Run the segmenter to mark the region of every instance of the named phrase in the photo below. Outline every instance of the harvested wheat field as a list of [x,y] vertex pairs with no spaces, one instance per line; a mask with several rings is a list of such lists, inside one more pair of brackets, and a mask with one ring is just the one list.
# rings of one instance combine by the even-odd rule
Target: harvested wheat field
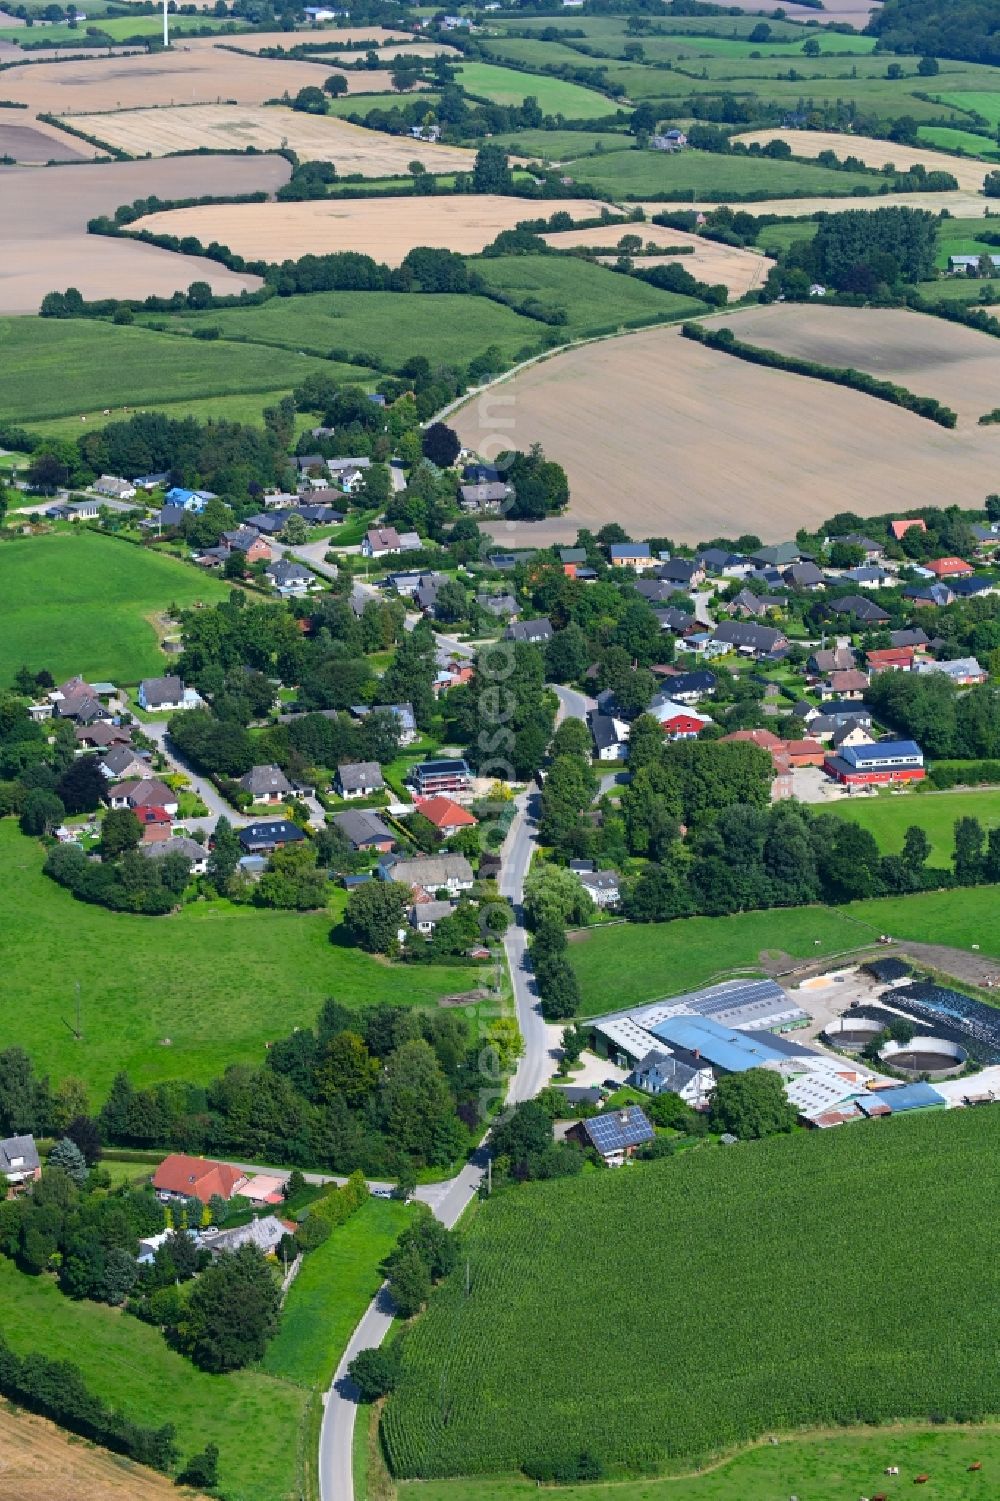
[[[820,212],[835,213],[856,209],[871,210],[891,206],[926,209],[938,216],[945,208],[957,218],[985,218],[989,202],[981,195],[965,190],[954,191],[875,194],[853,197],[812,197],[759,200],[734,203],[733,208],[759,215],[773,214],[784,217],[810,217]],[[710,212],[721,205],[725,199],[692,203],[671,204],[660,201],[648,201],[638,204],[648,215],[676,210]],[[629,201],[628,210],[633,210],[637,205]]]
[[[215,239],[246,258],[272,261],[343,250],[363,252],[394,266],[415,246],[432,246],[469,254],[482,250],[497,234],[529,216],[531,207],[525,200],[494,195],[459,195],[455,196],[355,199],[194,207],[151,214],[135,222],[132,229],[197,237],[204,245]],[[560,208],[579,218],[596,216],[602,206],[591,200],[559,200]]]
[[891,162],[898,170],[907,170],[918,164],[930,170],[946,171],[954,175],[960,190],[980,192],[989,167],[987,163],[958,157],[939,150],[901,145],[890,141],[836,132],[778,129],[749,132],[734,138],[748,145],[755,142],[763,146],[776,138],[787,142],[795,156],[815,158],[825,150],[833,151],[841,160],[851,155],[870,167],[882,167]]
[[750,364],[684,339],[677,329],[657,329],[576,348],[532,366],[480,396],[450,419],[464,444],[489,459],[503,448],[526,448],[535,440],[568,471],[572,499],[567,517],[537,527],[518,522],[514,539],[501,522],[497,534],[520,545],[543,545],[573,537],[576,530],[618,520],[635,538],[669,535],[687,543],[753,529],[767,542],[780,540],[846,509],[865,515],[944,502],[977,508],[995,484],[1000,460],[1000,429],[969,427],[953,430],[848,389]]
[[[349,46],[353,43],[364,43],[379,47],[383,44],[406,40],[407,33],[397,28],[386,30],[376,26],[360,26],[338,28],[311,28],[291,33],[286,31],[266,32],[247,32],[236,34],[217,34],[213,36],[184,38],[184,45],[192,47],[210,47],[223,45],[253,54],[271,48],[286,50],[314,43],[318,46]],[[214,5],[215,0],[206,0],[207,4]]]
[[[401,55],[434,58],[442,55],[461,58],[461,54],[457,48],[443,43],[405,41],[394,45],[380,46],[376,48],[379,61],[389,63]],[[338,68],[352,68],[362,55],[355,51],[339,55],[323,52],[309,55],[311,61],[324,62]]]
[[724,284],[734,298],[742,297],[750,290],[761,285],[773,263],[760,252],[740,249],[711,241],[694,234],[648,223],[629,223],[610,227],[604,226],[546,234],[542,237],[554,248],[571,248],[577,246],[615,246],[623,234],[638,234],[644,245],[667,246],[691,245],[694,253],[672,258],[634,256],[636,263],[650,266],[677,264],[699,279],[711,284]]
[[[177,45],[166,53],[105,56],[48,64],[24,64],[3,71],[3,96],[25,104],[33,111],[63,115],[167,105],[232,101],[242,104],[258,104],[287,92],[293,96],[304,86],[321,85],[324,77],[315,63],[262,58],[235,51]],[[354,88],[389,88],[389,73],[355,74]]]
[[88,143],[69,136],[45,122],[32,120],[29,124],[14,124],[0,116],[0,156],[5,156],[22,165],[44,165],[50,162],[72,162],[92,159],[99,154],[96,148]]
[[258,278],[235,273],[203,257],[179,255],[126,239],[87,236],[86,223],[91,217],[112,213],[117,206],[153,194],[165,199],[277,189],[291,174],[285,158],[261,155],[253,157],[189,157],[147,162],[84,163],[65,167],[0,169],[0,222],[4,227],[4,253],[0,261],[0,313],[34,313],[46,292],[76,286],[86,298],[165,296],[197,279],[208,281],[217,292],[235,292],[260,285]]
[[[882,0],[826,0],[822,10],[793,1],[782,6],[783,13],[788,20],[827,25],[834,23],[845,23],[859,30],[863,30],[872,14],[879,6]],[[727,9],[731,6],[737,9],[763,13],[762,0],[727,0]]]
[[472,169],[475,154],[465,149],[391,136],[356,126],[332,116],[317,116],[280,107],[205,104],[178,108],[142,109],[75,119],[73,123],[104,142],[137,157],[149,154],[155,157],[192,149],[231,150],[252,146],[264,152],[290,146],[302,160],[334,161],[341,176],[356,173],[373,177],[405,175],[411,161],[420,160],[430,173]]
[[902,309],[843,308],[817,305],[774,304],[738,312],[727,322],[739,338],[792,356],[840,367],[852,367],[899,384],[919,395],[933,396],[957,412],[961,425],[978,422],[979,416],[1000,404],[1000,341],[984,333],[934,317]]
[[38,1416],[5,1406],[0,1411],[0,1493],[5,1501],[167,1501],[178,1492],[167,1478],[69,1434]]

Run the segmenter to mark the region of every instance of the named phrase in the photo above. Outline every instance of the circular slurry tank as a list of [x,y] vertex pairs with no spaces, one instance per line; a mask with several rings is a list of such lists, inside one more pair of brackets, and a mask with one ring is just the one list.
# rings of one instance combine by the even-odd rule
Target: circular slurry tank
[[961,1072],[968,1056],[964,1048],[952,1041],[932,1036],[918,1036],[905,1043],[890,1041],[880,1050],[879,1057],[898,1071],[918,1076],[926,1074],[932,1078],[944,1078]]
[[849,1014],[829,1024],[825,1029],[823,1035],[832,1046],[845,1052],[859,1052],[884,1029],[884,1024],[876,1019]]

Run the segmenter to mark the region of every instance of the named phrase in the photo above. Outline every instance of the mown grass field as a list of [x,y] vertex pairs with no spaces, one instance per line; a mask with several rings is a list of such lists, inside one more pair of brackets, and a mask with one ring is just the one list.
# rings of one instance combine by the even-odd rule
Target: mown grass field
[[944,150],[961,152],[991,160],[1000,160],[1000,148],[995,140],[956,128],[946,127],[922,126],[917,133],[920,141]]
[[528,1184],[483,1204],[466,1233],[461,1269],[439,1291],[405,1343],[400,1383],[382,1424],[393,1469],[401,1477],[499,1474],[546,1457],[590,1453],[619,1470],[685,1469],[769,1433],[856,1422],[980,1420],[1000,1408],[1000,1376],[991,1355],[1000,1332],[1000,1281],[993,1242],[993,1217],[981,1195],[973,1207],[967,1186],[990,1174],[1000,1140],[1000,1111],[954,1111],[725,1147],[709,1145],[664,1162],[555,1183]]
[[456,70],[462,85],[471,95],[486,98],[499,105],[520,105],[527,96],[534,96],[544,114],[562,114],[565,118],[584,120],[614,116],[619,106],[614,101],[592,90],[570,82],[541,75],[531,75],[487,63],[463,63]]
[[151,619],[174,602],[186,608],[199,602],[214,603],[228,597],[225,583],[172,559],[80,528],[0,544],[0,595],[4,627],[0,635],[0,683],[6,688],[18,667],[27,663],[35,672],[46,666],[58,680],[74,673],[127,684],[164,670],[164,660]]
[[591,153],[599,149],[603,152],[617,152],[633,148],[634,142],[630,136],[609,131],[553,130],[528,130],[495,135],[494,140],[514,154],[543,160],[560,161]]
[[[4,998],[0,1003],[0,1048],[17,1044],[55,1081],[69,1073],[83,1078],[98,1104],[118,1069],[126,1069],[137,1085],[176,1078],[205,1082],[233,1062],[262,1062],[266,1042],[314,1021],[325,998],[332,996],[348,1004],[434,1005],[442,994],[472,989],[480,972],[466,966],[396,967],[329,939],[335,913],[300,914],[201,902],[165,918],[144,918],[81,903],[42,874],[44,851],[9,819],[0,822],[0,930],[3,934]],[[79,981],[84,1039],[78,1043],[71,1032]]]
[[897,938],[967,949],[978,943],[982,952],[1000,958],[1000,927],[996,924],[997,892],[992,886],[855,902],[843,907],[804,907],[745,913],[727,917],[698,917],[665,924],[627,924],[592,929],[570,942],[569,954],[583,993],[582,1014],[589,1016],[704,985],[732,970],[761,971],[761,955],[786,955],[797,961],[844,953],[875,941],[886,932]]
[[[633,320],[649,321],[686,317],[704,310],[702,302],[658,289],[604,267],[575,258],[532,255],[480,259],[474,262],[476,270],[490,286],[526,298],[535,298],[547,307],[565,309],[567,323],[554,326],[553,331],[568,338],[583,336],[589,332],[617,328]],[[614,244],[631,226],[625,224],[608,225],[608,244]],[[546,325],[539,324],[539,330],[546,331]]]
[[[305,348],[324,353],[334,350],[386,360],[399,367],[411,354],[424,354],[434,362],[461,363],[495,344],[510,358],[525,346],[537,344],[546,326],[482,297],[444,294],[431,295],[385,292],[331,292],[273,299],[259,307],[175,314],[169,322],[179,332],[212,325],[220,327],[226,340],[247,341],[290,349]],[[360,368],[356,373],[360,385],[369,372]]]
[[326,1390],[349,1338],[383,1279],[377,1268],[417,1212],[413,1204],[369,1198],[347,1222],[335,1229],[327,1241],[307,1256],[289,1291],[277,1336],[271,1341],[262,1364],[265,1372],[295,1384],[317,1390]]
[[[985,1501],[995,1493],[1000,1462],[1000,1426],[920,1429],[899,1425],[876,1431],[868,1429],[804,1437],[756,1447],[698,1475],[561,1487],[552,1493],[557,1501],[771,1501],[794,1494],[812,1501],[835,1501],[879,1491],[893,1501],[910,1494],[915,1474],[930,1473],[926,1493],[941,1501]],[[535,1483],[521,1478],[478,1478],[407,1482],[398,1485],[399,1501],[528,1501],[539,1494]],[[900,1466],[900,1477],[888,1479],[882,1474],[888,1462]],[[969,1465],[981,1461],[983,1470],[970,1474]]]
[[565,163],[566,170],[583,189],[588,187],[608,191],[623,199],[675,195],[680,200],[685,194],[693,201],[722,200],[731,195],[735,201],[757,194],[760,198],[816,194],[849,195],[856,186],[872,191],[880,180],[864,174],[832,170],[799,162],[735,155],[722,155],[691,150],[675,153],[637,150],[604,158],[594,157]]
[[90,1389],[140,1422],[157,1427],[166,1422],[175,1423],[179,1446],[185,1458],[213,1441],[218,1447],[220,1484],[231,1501],[299,1501],[297,1434],[309,1396],[300,1386],[251,1369],[216,1377],[199,1371],[185,1358],[169,1349],[159,1330],[108,1306],[67,1298],[48,1277],[31,1278],[0,1258],[0,1303],[3,1307],[3,1337],[17,1353],[37,1352],[51,1359],[70,1359],[79,1367]]
[[[404,96],[394,92],[374,92],[370,94],[357,93],[327,100],[326,114],[344,117],[357,114],[362,118],[370,110],[378,109],[391,110],[400,108]],[[439,95],[433,91],[420,91],[421,102],[433,107],[438,101]]]
[[856,822],[874,835],[883,853],[897,853],[901,851],[906,830],[911,824],[923,828],[931,842],[930,865],[950,867],[954,844],[954,823],[961,817],[976,817],[986,830],[1000,825],[1000,791],[978,790],[965,792],[930,792],[913,795],[881,795],[873,799],[847,799],[833,802],[827,811]]
[[974,113],[980,115],[993,127],[1000,126],[1000,92],[995,89],[943,92],[935,95],[936,99],[968,114]]
[[66,320],[14,317],[0,319],[0,409],[8,422],[21,423],[85,413],[97,406],[135,409],[148,403],[213,398],[237,393],[271,392],[292,386],[312,372],[328,369],[324,363],[290,351],[265,350],[224,341],[192,343],[135,326],[119,326],[92,320]]

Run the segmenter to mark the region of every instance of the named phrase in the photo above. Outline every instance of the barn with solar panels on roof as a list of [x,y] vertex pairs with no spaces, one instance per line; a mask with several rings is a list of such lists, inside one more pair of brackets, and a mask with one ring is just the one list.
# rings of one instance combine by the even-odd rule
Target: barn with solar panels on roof
[[597,1151],[607,1166],[621,1166],[633,1156],[637,1148],[652,1141],[655,1135],[654,1128],[639,1106],[628,1105],[576,1123],[567,1133],[567,1138]]

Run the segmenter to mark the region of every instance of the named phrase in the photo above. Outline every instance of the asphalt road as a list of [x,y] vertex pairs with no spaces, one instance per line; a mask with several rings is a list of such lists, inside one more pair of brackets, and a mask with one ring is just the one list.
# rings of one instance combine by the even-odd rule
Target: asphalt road
[[[526,1047],[508,1087],[508,1101],[514,1104],[534,1097],[552,1076],[556,1060],[540,1007],[528,956],[527,932],[523,924],[522,896],[537,837],[537,789],[533,784],[517,799],[517,810],[502,851],[500,890],[512,903],[516,919],[506,932],[504,943],[520,1028]],[[351,1361],[361,1350],[380,1344],[389,1331],[393,1316],[391,1300],[384,1285],[353,1333],[325,1399],[319,1451],[320,1501],[353,1501],[353,1440],[359,1394],[346,1372]],[[418,1195],[447,1227],[454,1226],[478,1190],[485,1169],[486,1153],[482,1148],[452,1181],[418,1190]],[[555,689],[559,700],[558,723],[568,716],[584,719],[594,703],[582,693],[560,686]],[[437,635],[439,644],[453,646],[452,639]]]

